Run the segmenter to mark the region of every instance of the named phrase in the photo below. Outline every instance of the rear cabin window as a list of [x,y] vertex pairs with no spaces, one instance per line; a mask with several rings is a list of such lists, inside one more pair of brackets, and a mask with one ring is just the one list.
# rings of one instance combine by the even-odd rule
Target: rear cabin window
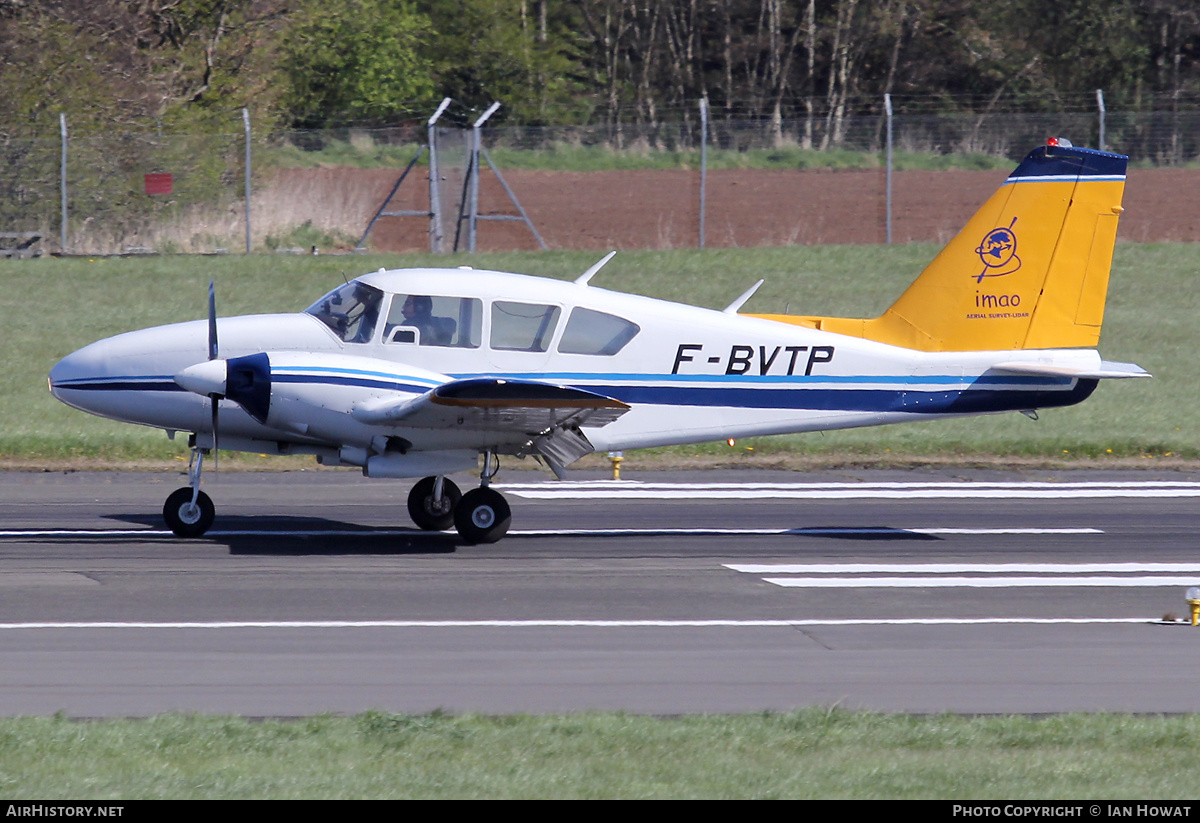
[[482,301],[476,298],[436,296],[416,294],[394,294],[384,326],[383,339],[384,343],[404,343],[425,346],[476,348],[480,347],[482,332]]
[[641,330],[638,325],[617,316],[577,306],[572,312],[558,346],[558,352],[563,353],[611,356],[617,354]]
[[501,301],[492,303],[491,318],[491,348],[499,350],[546,352],[555,330],[561,310],[558,306]]

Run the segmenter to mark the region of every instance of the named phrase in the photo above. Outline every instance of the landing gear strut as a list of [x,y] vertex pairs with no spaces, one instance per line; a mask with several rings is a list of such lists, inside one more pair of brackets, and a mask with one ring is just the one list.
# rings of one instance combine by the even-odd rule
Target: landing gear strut
[[189,465],[189,487],[178,489],[169,496],[164,504],[163,515],[165,522],[175,535],[188,538],[202,536],[211,526],[215,517],[215,508],[209,496],[199,489],[204,453],[202,449],[193,449],[193,458]]

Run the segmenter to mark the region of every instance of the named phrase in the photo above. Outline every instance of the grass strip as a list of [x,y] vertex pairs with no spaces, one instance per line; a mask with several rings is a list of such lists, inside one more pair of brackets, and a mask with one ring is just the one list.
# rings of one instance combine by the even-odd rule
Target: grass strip
[[660,718],[614,713],[590,713],[560,716],[411,715],[368,712],[357,716],[255,721],[227,716],[165,715],[142,720],[73,721],[61,716],[0,719],[0,795],[6,798],[70,799],[315,798],[846,798],[1163,800],[1195,797],[1195,775],[1200,762],[1200,716],[1061,715],[980,717],[887,715],[813,707],[795,712]]

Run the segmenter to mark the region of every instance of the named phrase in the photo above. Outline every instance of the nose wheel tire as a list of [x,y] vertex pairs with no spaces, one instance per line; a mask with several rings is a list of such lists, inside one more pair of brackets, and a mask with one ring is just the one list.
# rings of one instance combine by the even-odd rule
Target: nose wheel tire
[[469,544],[494,543],[503,537],[508,530],[511,520],[511,511],[509,505],[503,496],[489,488],[483,487],[467,492],[454,510],[454,524],[461,537]]
[[163,510],[163,516],[167,525],[175,535],[182,537],[199,537],[209,530],[215,518],[215,507],[207,494],[201,491],[196,495],[196,500],[193,505],[193,488],[185,487],[174,492],[167,498]]
[[409,515],[418,528],[428,531],[445,531],[455,525],[455,510],[463,496],[457,485],[448,479],[443,479],[441,500],[435,500],[433,496],[436,477],[426,477],[415,484],[409,494],[407,504]]

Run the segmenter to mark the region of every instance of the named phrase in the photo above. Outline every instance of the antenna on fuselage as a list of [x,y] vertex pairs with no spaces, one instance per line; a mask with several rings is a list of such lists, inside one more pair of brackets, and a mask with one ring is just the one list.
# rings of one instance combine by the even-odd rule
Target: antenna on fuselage
[[573,282],[578,286],[585,287],[593,276],[608,262],[614,257],[617,252],[615,250],[610,252],[600,260],[589,268],[578,278]]
[[752,297],[765,280],[760,279],[752,286],[725,308],[722,312],[730,314],[736,314],[739,309]]

